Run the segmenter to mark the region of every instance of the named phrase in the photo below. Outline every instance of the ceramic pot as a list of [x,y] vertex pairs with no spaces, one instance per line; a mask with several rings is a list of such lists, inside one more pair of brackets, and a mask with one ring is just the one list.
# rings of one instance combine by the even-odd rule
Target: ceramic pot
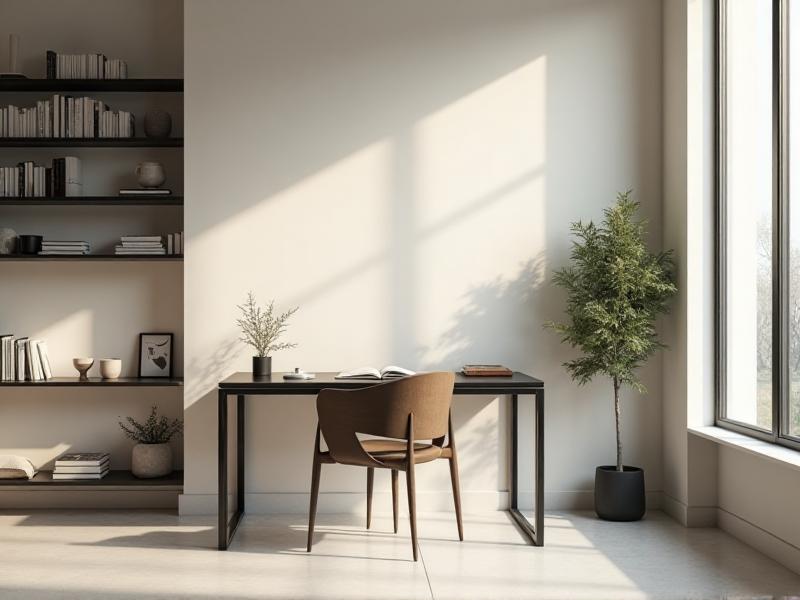
[[20,235],[18,239],[18,252],[22,254],[31,255],[37,255],[42,249],[42,245],[43,237],[39,235]]
[[271,357],[253,357],[252,368],[253,366],[253,377],[258,378],[265,378],[271,376]]
[[135,172],[137,176],[138,183],[145,188],[156,188],[160,186],[164,183],[166,178],[164,168],[160,163],[146,161],[139,164],[136,168]]
[[78,371],[80,375],[79,379],[82,381],[88,381],[87,371],[92,367],[94,363],[94,358],[82,357],[80,358],[73,358],[73,364],[74,368]]
[[100,374],[103,379],[116,379],[121,375],[122,363],[121,359],[115,358],[110,359],[100,359]]
[[640,467],[623,466],[623,471],[617,471],[615,466],[600,466],[596,468],[594,501],[596,514],[602,519],[612,521],[638,521],[644,516],[646,510],[644,472]]
[[9,228],[0,228],[0,254],[13,254],[16,250],[18,237],[15,231]]
[[145,115],[144,120],[144,128],[145,136],[151,138],[164,138],[168,137],[171,131],[172,121],[169,113],[159,109],[148,110]]
[[132,454],[131,467],[133,475],[139,478],[153,478],[165,476],[172,472],[172,451],[171,447],[168,443],[156,444],[140,444],[135,445],[132,450]]

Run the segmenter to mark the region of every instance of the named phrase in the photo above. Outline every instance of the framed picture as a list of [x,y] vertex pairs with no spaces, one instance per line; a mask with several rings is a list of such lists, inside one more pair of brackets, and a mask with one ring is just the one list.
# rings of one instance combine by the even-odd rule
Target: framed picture
[[138,373],[139,377],[159,377],[168,378],[172,377],[173,363],[173,333],[139,333],[139,366]]

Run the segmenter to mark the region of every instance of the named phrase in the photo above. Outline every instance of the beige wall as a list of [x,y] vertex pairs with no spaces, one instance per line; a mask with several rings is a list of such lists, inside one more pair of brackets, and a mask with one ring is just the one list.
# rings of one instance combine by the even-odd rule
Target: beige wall
[[[0,331],[47,340],[55,376],[77,375],[70,362],[76,356],[123,358],[123,375],[135,375],[139,332],[172,330],[176,335],[176,371],[182,372],[183,289],[181,263],[44,263],[0,263]],[[60,2],[37,0],[0,0],[0,70],[6,70],[7,35],[15,32],[20,38],[20,69],[30,77],[43,77],[46,49],[68,53],[97,51],[127,60],[131,77],[181,77],[183,61],[183,14],[180,0],[91,0]],[[146,416],[154,403],[167,415],[180,416],[182,393],[180,388],[141,391],[136,389],[48,390],[6,388],[0,389],[0,453],[15,452],[29,457],[37,467],[52,467],[52,460],[67,450],[110,450],[113,468],[128,468],[132,443],[125,439],[116,422],[121,415]],[[173,231],[182,228],[180,208],[0,207],[0,227],[11,227],[19,233],[41,233],[52,239],[88,239],[97,251],[109,251],[121,234]],[[134,167],[141,160],[160,160],[166,165],[169,186],[178,191],[183,190],[181,150],[15,149],[0,149],[0,165],[12,165],[26,158],[48,163],[55,156],[76,155],[82,159],[86,194],[115,194],[120,187],[135,184]],[[176,134],[182,131],[182,98],[176,94],[93,94],[116,108],[132,108],[140,125],[145,110],[154,105],[172,111]],[[3,95],[3,104],[32,105],[42,94]],[[182,464],[182,441],[175,440],[176,467]],[[14,492],[4,492],[0,500],[5,505],[15,503]],[[30,507],[29,498],[20,503]],[[90,374],[98,375],[98,366]]]
[[[646,215],[657,223],[661,215],[661,4],[654,1],[451,1],[371,2],[355,0],[276,2],[195,0],[186,5],[186,167],[188,255],[186,265],[186,483],[183,512],[213,512],[216,483],[216,381],[233,371],[249,369],[250,352],[236,341],[236,306],[251,288],[262,300],[275,297],[280,307],[300,306],[286,337],[300,346],[275,355],[275,369],[335,370],[356,365],[397,363],[417,369],[457,368],[465,362],[498,361],[545,378],[548,386],[546,487],[550,506],[590,506],[595,464],[613,461],[614,446],[610,386],[603,381],[579,390],[559,366],[570,354],[541,323],[561,316],[563,295],[548,283],[553,269],[567,262],[570,221],[599,218],[618,190],[633,187]],[[289,396],[248,402],[249,509],[305,511],[314,427],[313,399]],[[462,484],[468,506],[496,506],[505,502],[508,413],[505,399],[457,399],[455,413],[462,457]],[[645,398],[625,395],[626,462],[646,467],[648,490],[661,490],[661,368],[656,360],[642,373],[652,392]],[[340,466],[323,474],[321,508],[350,510],[362,503],[363,473]],[[437,466],[421,471],[420,488],[432,505],[450,506],[446,468]],[[652,244],[661,246],[657,225]]]

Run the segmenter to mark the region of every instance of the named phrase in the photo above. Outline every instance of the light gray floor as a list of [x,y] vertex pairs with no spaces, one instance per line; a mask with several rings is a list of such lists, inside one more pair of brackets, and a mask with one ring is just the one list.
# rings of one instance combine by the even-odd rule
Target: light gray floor
[[266,598],[455,598],[688,598],[764,597],[800,594],[800,577],[717,529],[685,529],[657,511],[638,523],[603,523],[588,513],[552,513],[546,519],[547,544],[543,549],[528,546],[505,513],[495,512],[466,516],[464,543],[457,542],[453,514],[423,514],[419,521],[421,561],[412,563],[406,520],[401,518],[401,533],[392,535],[389,515],[378,515],[371,531],[363,530],[363,517],[319,514],[316,543],[312,554],[305,553],[306,524],[304,515],[246,517],[229,552],[214,551],[215,533],[211,518],[183,518],[160,512],[45,512],[24,515],[0,513],[0,598]]

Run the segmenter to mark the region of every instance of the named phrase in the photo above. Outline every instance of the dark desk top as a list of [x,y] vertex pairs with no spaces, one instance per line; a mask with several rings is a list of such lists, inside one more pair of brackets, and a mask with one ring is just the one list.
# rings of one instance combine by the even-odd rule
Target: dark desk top
[[[248,372],[237,372],[219,383],[219,388],[229,393],[282,395],[287,394],[317,394],[321,390],[326,388],[349,389],[358,389],[386,382],[385,380],[359,379],[335,379],[336,372],[317,372],[314,380],[283,380],[283,372],[274,372],[271,377],[255,378]],[[514,372],[511,377],[468,377],[456,372],[454,394],[529,394],[544,387],[543,381],[520,372]]]

